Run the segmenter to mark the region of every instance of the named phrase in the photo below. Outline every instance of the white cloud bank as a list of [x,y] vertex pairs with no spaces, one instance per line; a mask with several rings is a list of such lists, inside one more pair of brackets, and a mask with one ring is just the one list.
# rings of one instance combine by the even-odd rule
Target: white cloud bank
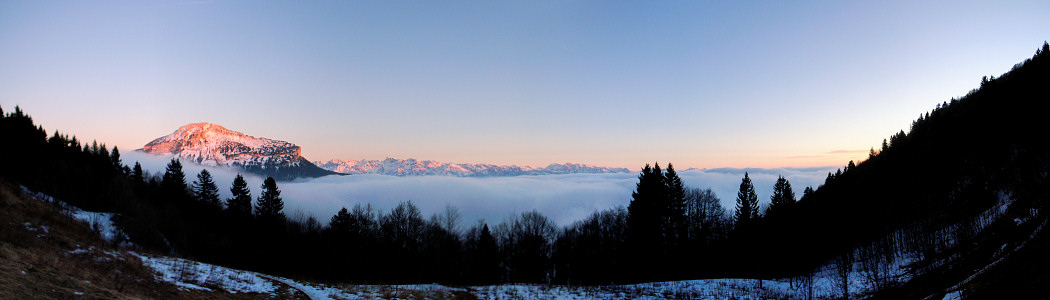
[[[285,212],[291,216],[297,211],[313,215],[324,223],[342,207],[352,207],[355,203],[368,204],[385,212],[400,202],[410,200],[421,209],[425,217],[442,211],[447,204],[459,207],[463,225],[469,225],[482,218],[491,224],[499,222],[510,215],[535,209],[551,218],[559,225],[565,225],[581,219],[595,211],[628,204],[637,181],[637,173],[583,174],[500,177],[394,176],[372,175],[328,176],[314,179],[279,183],[285,203]],[[727,209],[734,210],[736,193],[745,170],[749,172],[763,206],[768,203],[776,177],[782,175],[789,179],[798,197],[806,186],[819,186],[833,168],[811,168],[801,169],[786,168],[782,169],[720,169],[679,171],[685,185],[713,189]],[[196,174],[206,168],[212,173],[224,199],[230,196],[229,188],[237,171],[231,168],[205,167],[191,163],[183,163],[188,183],[196,179]],[[130,152],[123,155],[124,163],[131,165],[138,160],[149,173],[162,172],[170,158],[137,152]],[[259,195],[262,178],[244,173],[255,198]]]

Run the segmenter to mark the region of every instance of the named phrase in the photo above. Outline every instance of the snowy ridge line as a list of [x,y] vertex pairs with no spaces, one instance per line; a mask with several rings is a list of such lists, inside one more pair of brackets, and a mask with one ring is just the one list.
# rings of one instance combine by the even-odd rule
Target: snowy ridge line
[[323,169],[344,174],[373,174],[403,176],[412,176],[435,175],[466,177],[508,176],[533,175],[571,174],[580,173],[629,173],[629,169],[595,166],[575,163],[551,164],[546,167],[540,168],[528,166],[455,163],[448,163],[426,160],[387,158],[383,160],[342,160],[336,159],[324,161],[313,161],[314,164]]

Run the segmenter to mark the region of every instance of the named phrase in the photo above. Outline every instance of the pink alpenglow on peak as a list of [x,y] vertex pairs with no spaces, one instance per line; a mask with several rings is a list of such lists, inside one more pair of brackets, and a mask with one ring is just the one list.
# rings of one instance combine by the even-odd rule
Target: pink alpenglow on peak
[[247,171],[265,176],[272,176],[280,180],[288,180],[300,177],[315,177],[334,174],[317,167],[301,156],[300,146],[284,141],[254,137],[230,130],[220,125],[202,122],[184,125],[171,134],[155,139],[138,150],[147,153],[158,155],[171,155],[185,162],[191,162],[208,166],[219,166],[240,167]]
[[575,163],[551,164],[543,168],[539,168],[527,166],[480,164],[459,164],[447,163],[425,160],[388,158],[384,160],[342,160],[314,161],[315,164],[324,169],[338,173],[347,174],[374,174],[400,176],[415,176],[436,175],[466,177],[508,176],[529,175],[571,174],[578,173],[625,173],[630,171],[625,168],[619,168],[601,167]]

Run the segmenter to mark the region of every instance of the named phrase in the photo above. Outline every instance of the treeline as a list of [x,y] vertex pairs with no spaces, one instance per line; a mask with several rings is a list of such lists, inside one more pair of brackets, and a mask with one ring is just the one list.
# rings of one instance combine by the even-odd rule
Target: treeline
[[[561,228],[539,212],[526,212],[493,225],[481,222],[466,226],[453,206],[427,218],[409,201],[383,212],[364,204],[337,211],[326,226],[309,216],[285,216],[277,182],[268,177],[256,198],[242,179],[230,183],[232,199],[218,199],[218,186],[205,171],[188,184],[178,161],[171,161],[162,177],[143,174],[140,165],[124,166],[116,148],[84,143],[56,132],[50,136],[18,108],[0,118],[0,140],[13,142],[0,150],[3,159],[0,174],[86,209],[121,213],[118,223],[138,245],[226,265],[316,279],[361,282],[438,282],[456,284],[484,284],[506,282],[598,284],[711,277],[805,277],[818,267],[836,261],[843,267],[852,267],[854,260],[891,261],[905,252],[921,252],[922,257],[933,257],[950,246],[962,244],[976,232],[967,223],[979,212],[994,206],[1004,190],[1018,199],[1033,199],[1021,206],[1043,208],[1050,190],[1050,126],[1045,126],[1045,113],[1050,108],[1048,49],[1047,43],[1034,56],[1001,77],[982,80],[981,88],[943,104],[914,122],[910,131],[895,134],[861,163],[852,162],[829,176],[821,187],[805,189],[797,202],[789,181],[779,178],[764,212],[747,173],[742,179],[733,214],[724,209],[712,191],[685,186],[670,163],[665,170],[656,164],[642,168],[630,205],[597,212],[585,219]],[[951,238],[944,237],[945,228],[953,228]]]

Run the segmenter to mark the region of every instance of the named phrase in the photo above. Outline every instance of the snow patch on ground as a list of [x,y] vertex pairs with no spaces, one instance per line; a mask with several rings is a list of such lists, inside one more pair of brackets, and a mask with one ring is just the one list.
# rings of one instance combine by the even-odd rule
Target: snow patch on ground
[[[22,192],[32,198],[59,206],[72,217],[88,224],[108,243],[126,246],[130,245],[129,238],[113,223],[112,218],[117,214],[111,213],[86,211],[45,194],[31,191],[26,186],[21,186]],[[45,234],[49,228],[43,227]]]
[[264,279],[259,273],[239,270],[178,258],[158,256],[128,252],[140,259],[144,264],[155,272],[155,278],[159,281],[169,282],[186,289],[212,290],[213,288],[233,293],[260,293],[273,294],[277,288],[268,280]]
[[771,299],[788,298],[795,293],[787,281],[746,279],[705,279],[703,280],[694,280],[659,282],[623,285],[580,287],[516,284],[471,287],[467,288],[481,299],[648,299]]
[[957,291],[949,293],[948,293],[941,299],[946,300],[959,300],[963,299],[961,295],[961,291]]

